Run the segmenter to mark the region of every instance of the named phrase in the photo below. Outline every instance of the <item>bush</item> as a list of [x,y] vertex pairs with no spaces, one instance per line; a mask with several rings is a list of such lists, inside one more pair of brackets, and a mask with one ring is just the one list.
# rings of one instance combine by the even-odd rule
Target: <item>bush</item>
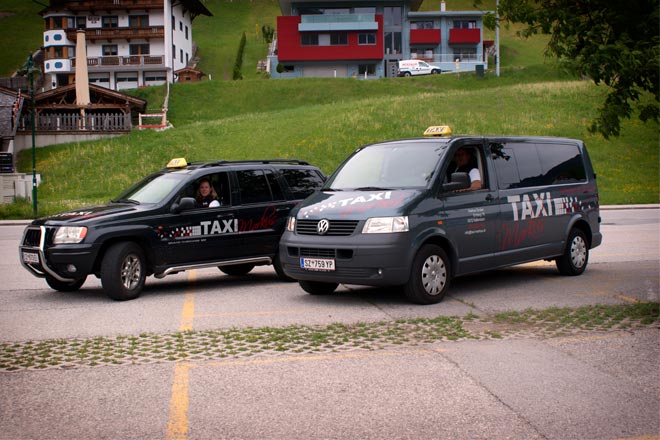
[[240,42],[233,70],[233,80],[238,80],[243,79],[242,72],[243,56],[246,43],[246,35],[244,31],[243,33]]

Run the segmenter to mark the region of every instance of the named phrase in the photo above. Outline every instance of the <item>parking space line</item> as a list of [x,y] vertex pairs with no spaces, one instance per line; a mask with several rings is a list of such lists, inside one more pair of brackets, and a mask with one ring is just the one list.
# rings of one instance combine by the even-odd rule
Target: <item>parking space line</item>
[[624,295],[616,294],[604,291],[593,291],[595,292],[591,292],[583,294],[579,294],[576,296],[608,296],[614,298],[619,299],[623,301],[634,303],[639,303],[640,301],[638,299]]
[[[170,400],[170,405],[166,440],[187,440],[188,420],[187,416],[189,403],[189,372],[191,365],[186,361],[175,363],[174,375]],[[194,290],[187,290],[184,297],[184,303],[182,309],[179,331],[193,330],[194,310]],[[193,284],[197,279],[197,270],[190,270],[187,275],[189,284]]]

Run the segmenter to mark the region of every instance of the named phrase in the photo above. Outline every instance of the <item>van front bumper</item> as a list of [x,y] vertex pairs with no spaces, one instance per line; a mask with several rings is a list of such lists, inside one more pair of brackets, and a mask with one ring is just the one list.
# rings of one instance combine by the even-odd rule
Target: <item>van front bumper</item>
[[[411,251],[409,238],[406,233],[382,234],[362,234],[346,237],[325,237],[296,235],[290,232],[285,232],[280,242],[280,259],[284,272],[290,277],[298,280],[376,286],[402,285],[408,281],[410,274]],[[328,271],[302,269],[301,258],[318,258],[334,260],[334,270]]]

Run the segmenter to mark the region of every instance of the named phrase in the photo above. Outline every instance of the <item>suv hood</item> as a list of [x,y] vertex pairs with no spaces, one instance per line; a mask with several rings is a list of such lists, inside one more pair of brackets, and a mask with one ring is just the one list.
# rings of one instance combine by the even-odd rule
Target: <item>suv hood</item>
[[408,205],[419,196],[423,194],[423,190],[372,190],[368,191],[322,191],[314,193],[299,205],[297,216],[298,220],[309,218],[316,219],[325,217],[359,219],[370,217],[382,217],[404,215]]
[[51,215],[36,220],[31,224],[36,225],[58,224],[79,223],[94,219],[107,219],[114,218],[120,214],[136,211],[140,209],[136,205],[126,204],[108,204],[81,208]]

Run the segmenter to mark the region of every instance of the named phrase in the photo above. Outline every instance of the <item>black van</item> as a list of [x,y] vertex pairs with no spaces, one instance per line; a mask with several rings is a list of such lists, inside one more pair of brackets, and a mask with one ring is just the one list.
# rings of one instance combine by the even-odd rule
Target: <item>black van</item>
[[446,136],[451,130],[444,126],[429,128],[426,133],[435,137],[389,141],[360,147],[344,161],[326,182],[323,188],[292,210],[280,243],[280,258],[285,274],[298,280],[302,288],[310,294],[332,293],[339,283],[376,286],[401,285],[410,301],[422,304],[437,303],[444,297],[452,277],[543,259],[555,260],[559,272],[565,275],[579,275],[586,269],[590,249],[601,244],[599,204],[595,173],[583,142],[579,140],[548,137],[476,136]]

